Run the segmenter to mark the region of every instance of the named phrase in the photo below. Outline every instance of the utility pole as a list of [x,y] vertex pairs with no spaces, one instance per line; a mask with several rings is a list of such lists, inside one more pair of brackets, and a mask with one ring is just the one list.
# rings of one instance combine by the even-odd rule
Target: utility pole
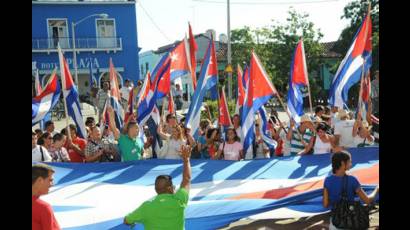
[[[228,39],[227,46],[227,62],[228,66],[231,66],[231,60],[232,62],[231,53],[231,43],[230,24],[230,0],[227,0],[227,35]],[[232,99],[232,72],[228,72],[228,98],[231,99]]]

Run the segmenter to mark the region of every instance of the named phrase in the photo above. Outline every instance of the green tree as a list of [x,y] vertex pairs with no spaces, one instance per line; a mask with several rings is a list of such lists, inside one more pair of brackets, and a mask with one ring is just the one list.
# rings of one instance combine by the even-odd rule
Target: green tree
[[[244,62],[249,63],[250,55],[253,48],[255,50],[272,81],[282,96],[286,95],[288,86],[290,71],[290,66],[295,48],[300,38],[303,37],[308,71],[318,70],[321,62],[320,57],[324,50],[319,41],[323,36],[319,29],[315,28],[313,23],[308,20],[309,15],[305,13],[303,14],[298,13],[291,7],[288,12],[289,14],[285,24],[278,23],[272,20],[272,25],[252,30],[248,27],[232,31],[232,62],[235,67],[239,63],[242,67]],[[309,76],[309,80],[311,87],[312,98],[318,93],[321,87],[316,78]],[[233,74],[236,78],[236,73]]]
[[[358,0],[351,2],[344,7],[344,13],[340,19],[347,19],[350,23],[342,32],[335,47],[335,51],[344,55],[347,51],[352,43],[353,39],[356,34],[366,15],[368,10],[368,0]],[[379,51],[379,0],[370,0],[371,6],[372,32],[372,70],[379,69],[379,57],[378,59]]]

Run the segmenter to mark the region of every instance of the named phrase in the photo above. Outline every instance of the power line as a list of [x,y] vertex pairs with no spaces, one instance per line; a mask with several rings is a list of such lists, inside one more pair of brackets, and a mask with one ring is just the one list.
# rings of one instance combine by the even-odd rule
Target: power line
[[[284,5],[295,4],[293,5],[300,4],[318,3],[335,2],[339,0],[337,0],[311,0],[307,1],[261,1],[240,1],[232,2],[229,4],[242,5]],[[193,1],[203,3],[211,3],[222,4],[226,4],[226,1],[205,0],[191,0]]]
[[161,29],[156,23],[153,18],[152,18],[148,12],[142,5],[141,1],[136,1],[138,2],[140,6],[148,17],[152,23],[161,34],[170,42],[172,42],[172,41]]

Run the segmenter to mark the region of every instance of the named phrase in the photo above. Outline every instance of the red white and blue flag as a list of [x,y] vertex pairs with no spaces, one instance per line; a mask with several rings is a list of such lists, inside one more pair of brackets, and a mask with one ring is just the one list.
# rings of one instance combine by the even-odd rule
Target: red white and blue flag
[[142,93],[139,99],[138,106],[137,105],[138,115],[137,120],[140,125],[144,124],[148,120],[156,105],[156,101],[161,98],[167,95],[170,91],[170,68],[171,60],[167,52],[160,60],[153,70],[152,75],[148,74],[141,90]]
[[252,51],[250,65],[250,72],[248,82],[247,82],[245,103],[243,107],[242,122],[242,133],[244,138],[243,145],[243,149],[247,159],[252,158],[252,145],[254,138],[254,132],[255,114],[269,99],[275,95],[277,95],[277,91],[271,82],[259,59],[254,51]]
[[48,83],[42,92],[32,99],[32,126],[34,126],[38,122],[43,120],[47,113],[49,113],[57,103],[59,99],[60,95],[60,91],[61,91],[57,76],[56,77],[55,69],[52,74]]
[[76,125],[77,129],[77,135],[82,138],[87,138],[87,133],[85,127],[85,123],[84,123],[80,105],[79,100],[77,87],[74,84],[67,62],[64,57],[61,50],[61,46],[58,46],[58,50],[61,76],[63,92],[64,99],[66,102],[68,115],[73,119]]
[[330,93],[330,104],[337,107],[342,108],[346,103],[348,99],[348,92],[351,87],[359,81],[363,73],[362,74],[363,69],[365,73],[368,72],[372,64],[372,60],[371,56],[372,50],[372,26],[370,14],[370,10],[355,36],[353,42],[348,51],[345,57],[342,61],[335,75],[331,86]]
[[172,80],[172,82],[184,75],[190,74],[191,68],[189,50],[189,46],[186,37],[170,52],[171,63],[170,72],[171,82]]
[[309,85],[307,69],[303,42],[302,38],[298,43],[294,53],[291,65],[290,73],[288,94],[287,105],[287,109],[289,113],[296,123],[299,124],[301,116],[304,114],[303,107],[303,94],[301,88]]
[[109,75],[110,81],[110,92],[109,96],[110,104],[114,111],[114,118],[116,127],[121,131],[123,127],[124,123],[124,111],[120,103],[120,94],[117,76],[115,68],[111,57],[110,59]]
[[[185,127],[190,129],[190,134],[196,139],[199,135],[199,128],[201,108],[205,94],[209,91],[215,95],[217,95],[217,82],[218,77],[217,62],[215,50],[215,46],[212,35],[211,37],[201,66],[200,76],[197,87],[194,93],[188,112],[186,116]],[[211,92],[215,90],[216,92]]]

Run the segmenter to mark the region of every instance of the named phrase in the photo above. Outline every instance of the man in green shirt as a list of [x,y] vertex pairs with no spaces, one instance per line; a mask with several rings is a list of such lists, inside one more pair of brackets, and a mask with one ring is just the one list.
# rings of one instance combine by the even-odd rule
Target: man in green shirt
[[109,126],[113,134],[115,139],[118,140],[118,144],[121,155],[122,162],[129,161],[138,160],[142,158],[144,151],[144,145],[141,139],[142,138],[138,138],[139,129],[138,124],[134,121],[130,119],[128,121],[124,126],[125,128],[125,134],[120,132],[120,130],[115,126],[114,113],[113,108],[108,105],[107,110],[109,114]]
[[129,214],[124,219],[124,223],[128,225],[132,225],[136,223],[141,223],[144,225],[144,229],[149,230],[153,229],[158,230],[166,230],[164,229],[175,230],[184,229],[184,211],[188,204],[191,175],[191,168],[190,163],[191,147],[182,145],[181,150],[183,161],[183,178],[179,189],[175,193],[175,186],[173,185],[171,176],[167,175],[161,175],[156,178],[155,183],[155,189],[158,195],[150,200],[146,201],[135,210]]

